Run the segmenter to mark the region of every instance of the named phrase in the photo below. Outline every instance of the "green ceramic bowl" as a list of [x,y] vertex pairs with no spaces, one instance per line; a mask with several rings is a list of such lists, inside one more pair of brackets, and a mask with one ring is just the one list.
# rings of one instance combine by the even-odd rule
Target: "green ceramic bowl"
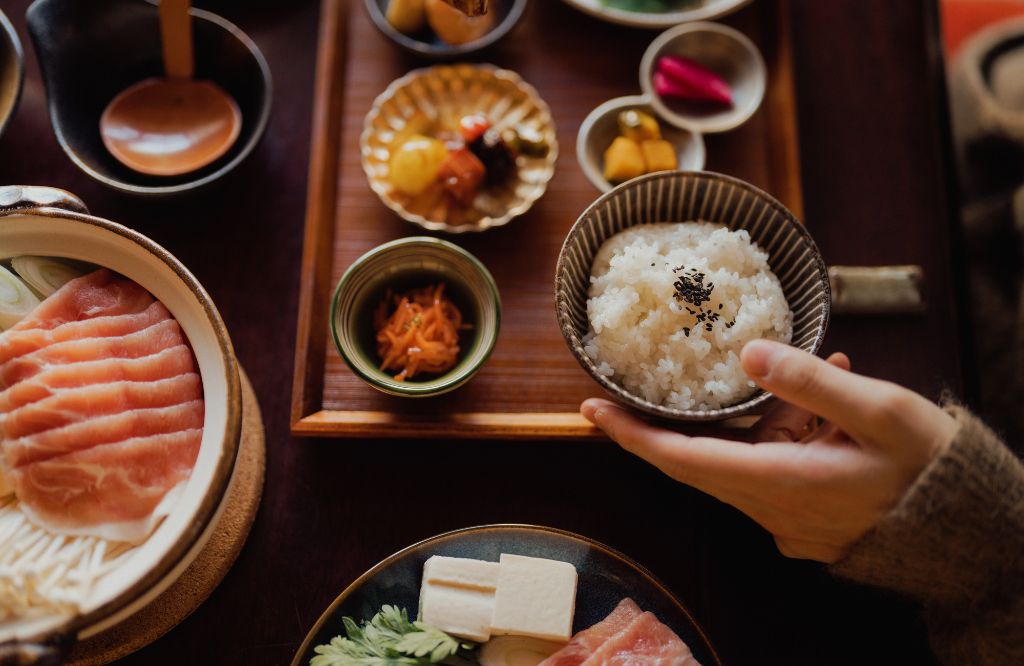
[[[356,260],[343,275],[335,290],[330,318],[333,337],[340,354],[354,373],[375,389],[393,395],[407,397],[430,397],[451,391],[468,382],[489,357],[496,343],[500,326],[501,303],[497,286],[487,268],[468,252],[453,243],[430,237],[409,237],[380,245]],[[466,322],[473,326],[460,337],[460,359],[455,367],[443,375],[422,375],[406,381],[398,381],[381,369],[376,347],[373,315],[389,288],[399,292],[439,282],[445,282],[445,293],[461,311]]]

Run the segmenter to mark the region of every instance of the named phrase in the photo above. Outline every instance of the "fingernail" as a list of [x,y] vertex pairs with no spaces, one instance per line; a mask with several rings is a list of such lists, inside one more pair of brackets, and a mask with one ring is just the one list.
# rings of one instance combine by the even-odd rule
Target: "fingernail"
[[580,412],[583,417],[592,423],[596,423],[596,416],[597,406],[593,400],[586,400],[581,405]]
[[769,374],[775,362],[779,349],[778,344],[763,340],[756,340],[746,344],[741,353],[741,363],[748,376],[752,378],[763,378]]

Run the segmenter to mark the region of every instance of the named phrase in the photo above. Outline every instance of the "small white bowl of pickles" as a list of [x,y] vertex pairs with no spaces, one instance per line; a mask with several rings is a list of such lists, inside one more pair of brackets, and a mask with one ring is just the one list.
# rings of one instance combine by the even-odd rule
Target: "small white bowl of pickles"
[[703,135],[732,130],[749,120],[760,107],[765,93],[767,74],[763,58],[755,45],[738,30],[716,23],[689,23],[667,30],[654,40],[643,57],[640,67],[640,85],[643,95],[613,99],[597,107],[583,122],[577,140],[577,156],[584,174],[603,193],[615,186],[646,174],[662,171],[700,171],[705,167],[706,157]]

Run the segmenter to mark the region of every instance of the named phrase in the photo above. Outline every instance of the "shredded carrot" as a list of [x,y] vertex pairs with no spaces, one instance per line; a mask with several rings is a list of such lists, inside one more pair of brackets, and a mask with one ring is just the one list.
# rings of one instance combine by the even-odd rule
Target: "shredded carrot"
[[404,381],[422,373],[440,374],[452,369],[458,360],[459,346],[459,331],[472,327],[463,323],[461,311],[444,295],[444,282],[435,286],[414,289],[404,294],[395,294],[389,289],[375,314],[374,321],[379,356],[382,370],[398,373],[393,377],[398,381]]

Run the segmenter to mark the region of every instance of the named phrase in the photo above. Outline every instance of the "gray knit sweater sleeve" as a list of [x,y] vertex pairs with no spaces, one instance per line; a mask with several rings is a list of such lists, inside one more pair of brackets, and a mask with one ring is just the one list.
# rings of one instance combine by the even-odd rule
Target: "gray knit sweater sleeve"
[[962,408],[950,407],[960,427],[948,450],[931,462],[897,506],[875,528],[859,540],[842,560],[832,566],[833,573],[860,582],[895,590],[922,601],[932,646],[943,664],[1024,665],[1024,466],[983,423]]

